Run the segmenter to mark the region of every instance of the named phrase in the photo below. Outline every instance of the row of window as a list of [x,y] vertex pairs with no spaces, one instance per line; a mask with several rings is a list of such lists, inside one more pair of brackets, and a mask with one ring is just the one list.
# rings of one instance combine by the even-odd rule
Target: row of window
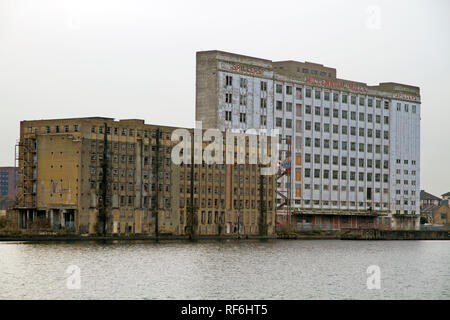
[[[350,111],[350,119],[348,110],[341,110],[341,119],[348,119],[356,121],[357,119],[357,112],[353,111]],[[359,112],[358,116],[358,120],[362,122],[366,121],[369,123],[373,123],[373,114],[369,113]],[[322,111],[321,107],[316,106],[314,110],[314,114],[318,116],[322,116]],[[323,108],[323,114],[326,118],[330,116],[330,108],[325,107],[327,108]],[[333,109],[333,113],[332,118],[339,118],[339,109]],[[311,114],[312,110],[310,105],[305,105],[305,114]],[[375,115],[375,123],[381,123],[381,115]],[[389,116],[384,116],[384,124],[389,124]]]
[[[417,110],[417,109],[416,105],[411,105],[411,112],[415,114]],[[404,110],[405,112],[409,112],[409,104],[405,104],[404,106]],[[397,103],[397,111],[401,111],[402,110],[401,105],[401,103]]]
[[339,201],[315,200],[311,200],[307,199],[302,202],[306,205],[327,206],[331,206],[329,205],[336,207],[340,205],[340,206],[345,207],[349,206],[352,207],[356,207],[358,202],[358,207],[364,208],[373,206],[376,208],[380,208],[382,204],[383,209],[384,208],[388,208],[388,203],[383,203],[381,204],[378,202],[373,203],[369,202],[344,201]]
[[[404,165],[408,165],[409,164],[409,160],[408,159],[404,159],[403,162]],[[401,159],[396,159],[396,164],[401,164]],[[411,160],[411,165],[416,165],[416,160]]]
[[[341,191],[346,192],[347,190],[351,192],[355,192],[356,190],[356,186],[349,186],[347,187],[346,185],[342,185],[340,189],[338,185],[332,185],[332,191]],[[313,185],[314,190],[319,190],[321,189],[321,185],[317,184]],[[311,190],[311,185],[309,184],[305,184],[304,187],[305,190]],[[322,185],[323,190],[328,191],[329,191],[329,185],[325,184],[326,185]],[[361,186],[358,187],[358,192],[365,192],[365,188]],[[381,188],[374,188],[374,192],[377,193],[381,193]],[[389,189],[385,188],[383,190],[383,194],[388,194],[388,190]]]
[[[349,179],[352,181],[356,181],[357,172],[351,171],[347,174],[349,172],[345,171],[332,170],[332,171],[326,169],[322,170],[320,169],[316,169],[304,168],[304,175],[306,179],[311,177],[312,170],[314,178],[321,178],[321,170],[323,179],[330,179],[330,172],[331,174],[331,179],[337,180],[338,179],[345,180]],[[358,181],[363,181],[372,182],[375,176],[375,182],[381,182],[381,174],[377,173],[374,174],[370,172],[365,173],[360,171],[358,174]],[[383,180],[384,184],[389,182],[389,174],[383,174]]]
[[[311,163],[311,160],[314,159],[314,164],[320,164],[323,159],[323,164],[330,164],[330,157],[332,165],[339,165],[339,156],[333,156],[331,157],[328,155],[315,154],[313,158],[312,158],[310,153],[305,153],[304,162],[307,163]],[[374,163],[376,169],[381,169],[381,160],[376,159],[374,162],[373,159],[368,159],[358,158],[358,167],[363,167],[372,168]],[[356,158],[350,157],[348,162],[348,158],[342,155],[340,164],[343,166],[347,166],[348,164],[353,167],[356,167]],[[384,159],[383,164],[383,169],[389,169],[389,161]]]
[[[361,152],[374,153],[381,154],[381,145],[376,144],[374,149],[374,145],[370,144],[358,143],[358,151]],[[356,151],[356,142],[350,142],[350,146],[347,141],[341,141],[341,150],[346,151],[348,150],[352,151]],[[314,138],[314,148],[322,148],[321,139],[319,138]],[[323,139],[323,149],[330,149],[330,139]],[[332,140],[332,150],[339,150],[339,140]],[[312,138],[308,137],[305,137],[305,147],[311,147]],[[389,146],[384,144],[383,149],[383,154],[389,154]]]
[[[341,97],[340,102],[346,104],[348,103],[348,94],[344,93],[333,92],[317,89],[314,89],[314,95],[315,99],[322,99],[322,90],[323,92],[323,99],[328,102],[332,98],[333,102],[339,102],[339,96]],[[381,100],[364,96],[360,96],[357,100],[357,95],[350,95],[350,104],[356,105],[358,101],[359,106],[365,106],[367,97],[367,107],[373,107],[375,101],[375,108],[381,108],[382,102]],[[289,85],[285,85],[285,95],[293,95],[293,86]],[[283,84],[275,84],[275,91],[278,95],[283,93]],[[267,91],[267,81],[260,81],[260,91]],[[302,94],[302,87],[296,87],[296,98],[301,100]],[[240,78],[240,87],[246,89],[247,89],[247,79],[243,78]],[[232,76],[227,75],[225,78],[226,86],[232,86]],[[312,93],[313,89],[309,88],[305,88],[305,97],[312,98]],[[226,103],[232,103],[232,94],[227,92],[225,97]],[[240,100],[242,105],[246,105],[246,95],[240,95]],[[389,110],[389,101],[384,101],[384,108]],[[411,106],[415,114],[416,107],[415,105]]]
[[[416,191],[415,190],[411,190],[411,196],[415,196],[416,195]],[[396,195],[401,195],[401,190],[399,189],[396,190]],[[409,190],[404,190],[404,195],[409,195]]]
[[[323,127],[321,122],[314,122],[314,131],[319,132],[323,131],[325,133],[330,133],[330,123],[323,123]],[[341,125],[341,135],[347,135],[350,133],[351,136],[356,136],[356,126],[350,126],[350,131],[347,125]],[[358,134],[361,138],[365,136],[366,129],[363,127],[358,127]],[[332,128],[332,134],[339,134],[339,125],[333,123]],[[312,121],[305,121],[305,130],[308,131],[312,130]],[[367,131],[367,137],[372,138],[374,129],[368,128]],[[381,139],[381,130],[377,129],[375,131],[375,138]],[[389,139],[389,131],[385,130],[383,133],[383,138],[387,140]],[[277,117],[277,124],[279,123],[278,119],[282,119]],[[285,120],[290,120],[289,118]],[[288,123],[291,125],[291,122]]]
[[[150,137],[150,131],[152,138],[156,138],[156,131],[152,131],[132,128],[106,127],[106,134],[111,134],[111,131],[114,135],[131,136],[143,137],[147,138]],[[50,126],[45,127],[45,133],[51,133],[53,132],[58,133],[62,132],[66,133],[70,132],[70,125],[65,125],[61,126],[56,124],[54,127]],[[95,126],[91,126],[91,133],[99,133],[103,134],[105,131],[105,126],[97,126],[93,125]],[[171,138],[170,133],[164,133],[160,130],[160,138],[163,139],[170,140]],[[73,127],[73,132],[79,132],[79,125],[76,123]],[[34,128],[29,127],[29,132],[32,133]],[[34,130],[38,131],[36,127]]]

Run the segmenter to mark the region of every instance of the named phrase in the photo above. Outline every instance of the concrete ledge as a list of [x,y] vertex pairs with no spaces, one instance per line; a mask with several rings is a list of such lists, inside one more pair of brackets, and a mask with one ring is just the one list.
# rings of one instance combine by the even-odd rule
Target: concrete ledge
[[441,230],[440,231],[408,230],[388,230],[366,229],[348,229],[346,230],[342,230],[340,237],[343,240],[450,240],[450,232]]
[[194,241],[201,240],[261,240],[276,239],[276,236],[211,236],[196,236],[195,238],[191,239],[187,236],[161,236],[157,237],[151,236],[141,236],[137,235],[129,236],[83,236],[73,235],[61,236],[27,235],[23,235],[19,236],[0,236],[0,242],[25,241],[53,241],[57,242],[66,241],[134,241],[138,240],[143,241],[175,240],[192,240]]

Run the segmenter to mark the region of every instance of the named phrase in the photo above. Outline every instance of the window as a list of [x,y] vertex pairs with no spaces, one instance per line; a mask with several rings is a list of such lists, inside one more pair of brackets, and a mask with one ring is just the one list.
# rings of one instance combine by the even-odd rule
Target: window
[[384,116],[384,124],[389,124],[389,117],[388,116]]
[[321,123],[319,122],[315,122],[315,130],[314,128],[315,131],[320,132],[321,130]]
[[[282,127],[282,118],[278,118],[277,116],[276,121],[276,126],[278,127]],[[306,128],[306,123],[305,126]]]
[[320,178],[320,169],[314,169],[314,178]]
[[356,104],[356,96],[351,96],[351,104],[354,105]]
[[320,142],[321,142],[319,138],[315,138],[314,141],[314,146],[318,148],[320,148]]
[[334,165],[338,165],[338,157],[337,156],[333,156],[332,159],[333,166]]
[[261,91],[267,91],[267,82],[263,81],[261,81],[260,85]]
[[333,100],[334,102],[338,102],[338,100],[339,94],[337,93],[333,93]]
[[320,107],[316,106],[315,109],[315,115],[316,115],[320,116],[321,112]]
[[286,111],[288,112],[292,112],[292,103],[290,102],[286,102]]
[[339,126],[335,124],[333,124],[333,133],[336,134],[338,133],[338,130]]
[[246,89],[247,87],[247,79],[243,78],[240,78],[240,87]]
[[286,128],[292,128],[292,120],[290,119],[286,119]]
[[227,121],[231,121],[232,119],[232,112],[230,111],[225,111],[225,120]]
[[381,136],[381,130],[376,130],[376,137],[378,140]]
[[242,123],[246,123],[246,114],[244,113],[240,113],[240,122]]
[[305,169],[305,174],[304,172],[305,177],[309,178],[310,177],[311,171],[310,170],[312,169],[306,168]]
[[302,99],[302,88],[297,87],[296,90],[296,99]]
[[286,86],[286,95],[292,95],[292,86]]
[[359,121],[365,121],[365,114],[361,112],[359,114]]
[[266,98],[261,98],[260,101],[261,106],[259,106],[263,109],[267,108],[267,102]]
[[305,137],[305,146],[310,147],[311,145],[311,138],[309,137]]
[[306,90],[305,94],[307,98],[311,98],[311,89],[310,88],[306,88]]
[[412,113],[414,113],[415,115],[416,111],[416,105],[412,105]]
[[280,84],[276,84],[276,93],[280,93],[281,95],[282,91],[282,85]]
[[261,125],[266,126],[266,116],[260,116],[260,121]]
[[315,99],[320,99],[321,97],[321,91],[317,89],[315,89]]
[[276,101],[276,110],[282,110],[282,101]]
[[381,100],[376,100],[376,108],[381,108]]
[[311,106],[310,105],[306,105],[305,108],[305,114],[311,114]]
[[231,86],[232,84],[232,76],[226,76],[226,80],[225,78],[226,82],[226,86]]
[[338,140],[333,140],[333,149],[337,150],[338,148]]
[[225,96],[225,102],[228,103],[232,103],[232,94],[230,93],[226,93]]
[[305,121],[305,130],[311,130],[311,121]]
[[330,99],[330,93],[326,91],[324,93],[324,99],[325,101],[329,101]]
[[243,95],[240,95],[240,100],[239,98],[240,102],[240,105],[246,106],[247,104],[247,96]]
[[360,97],[359,100],[359,104],[360,106],[364,106],[365,102],[365,98],[364,97]]
[[347,119],[348,117],[348,112],[346,110],[342,110],[342,117],[343,119]]
[[348,100],[348,98],[347,94],[343,94],[342,97],[342,103],[345,103],[346,104]]

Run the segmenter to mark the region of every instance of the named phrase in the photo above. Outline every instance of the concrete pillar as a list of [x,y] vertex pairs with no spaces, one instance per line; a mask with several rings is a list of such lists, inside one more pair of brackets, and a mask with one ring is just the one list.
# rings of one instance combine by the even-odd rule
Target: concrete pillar
[[64,212],[66,211],[62,210],[61,210],[59,214],[60,222],[60,226],[64,228],[65,227]]
[[50,209],[49,212],[49,220],[51,228],[55,227],[54,226],[54,218],[53,220],[54,216],[53,218],[54,212],[53,214],[53,209]]

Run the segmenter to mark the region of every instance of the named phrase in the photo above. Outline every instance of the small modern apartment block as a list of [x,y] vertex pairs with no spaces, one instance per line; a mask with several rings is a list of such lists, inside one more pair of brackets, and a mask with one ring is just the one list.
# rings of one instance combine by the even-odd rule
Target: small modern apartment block
[[0,167],[0,210],[6,210],[13,205],[16,197],[17,191],[17,168],[13,167]]
[[[175,164],[171,159],[172,148],[180,142],[171,139],[173,130],[178,128],[145,124],[143,120],[116,120],[109,118],[86,118],[22,121],[20,126],[18,204],[19,227],[29,228],[36,219],[46,220],[54,228],[66,228],[82,234],[100,232],[105,224],[107,233],[134,233],[201,236],[206,235],[242,236],[247,235],[270,235],[274,233],[275,217],[275,180],[273,176],[262,176],[258,164],[207,164],[203,161],[193,165],[189,163]],[[203,141],[202,150],[207,145]],[[185,129],[192,133],[194,129]]]
[[[370,86],[363,82],[338,79],[336,70],[316,63],[292,61],[273,61],[219,51],[197,52],[196,79],[196,121],[203,121],[203,128],[218,128],[222,130],[239,130],[267,128],[280,130],[280,150],[289,150],[289,154],[280,152],[281,160],[290,162],[291,173],[280,178],[277,191],[277,218],[281,224],[286,217],[286,212],[293,212],[297,226],[328,226],[333,229],[347,227],[373,226],[377,225],[382,228],[407,229],[419,229],[420,143],[420,91],[419,87],[390,82]],[[288,198],[290,203],[280,206]]]

